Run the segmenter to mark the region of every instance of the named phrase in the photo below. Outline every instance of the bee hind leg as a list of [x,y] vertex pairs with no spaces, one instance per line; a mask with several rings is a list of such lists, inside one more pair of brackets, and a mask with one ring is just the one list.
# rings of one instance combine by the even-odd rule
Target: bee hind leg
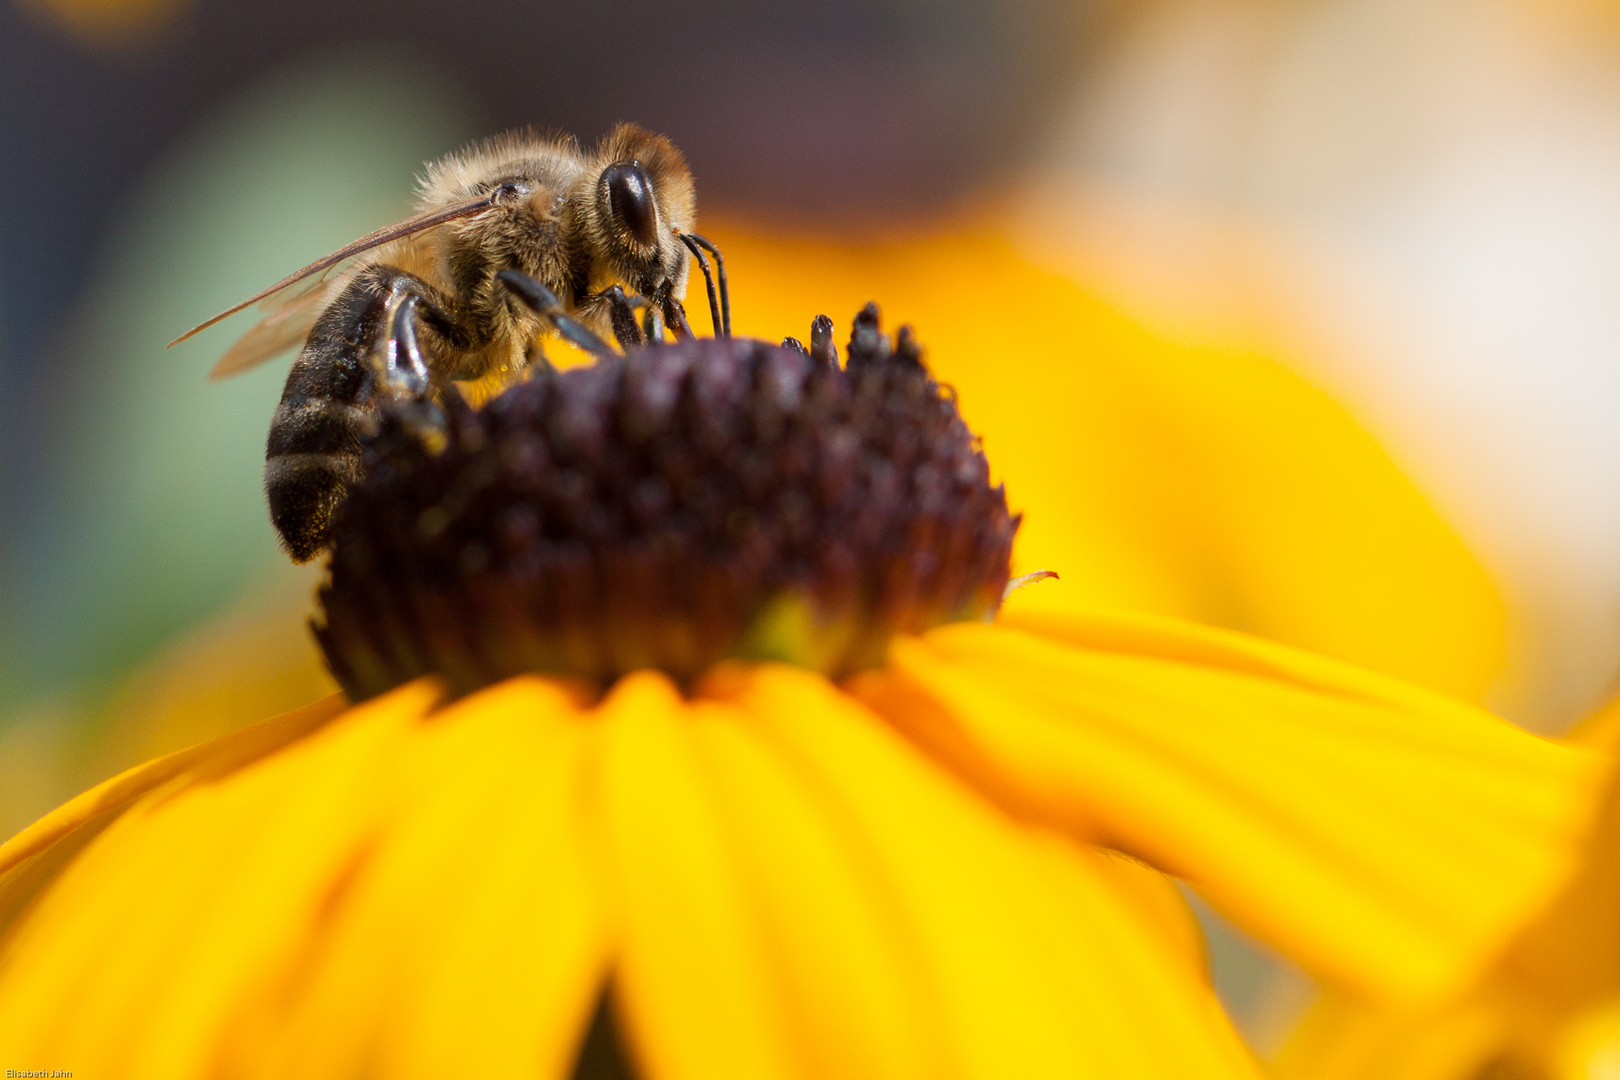
[[416,327],[421,297],[409,293],[398,302],[389,323],[389,328],[379,353],[378,385],[390,401],[390,412],[413,438],[434,455],[442,451],[448,443],[448,421],[444,410],[435,399],[438,393],[454,393],[454,387],[436,388],[431,370],[422,353]]
[[448,317],[433,288],[398,267],[379,264],[364,268],[324,307],[292,366],[271,423],[266,446],[265,487],[271,521],[286,551],[297,563],[312,560],[328,547],[333,519],[350,488],[362,479],[364,440],[376,431],[382,408],[404,410],[408,423],[429,446],[444,435],[443,408],[449,387],[428,362],[437,341],[419,340],[424,328],[440,340],[449,359],[467,352],[476,342]]

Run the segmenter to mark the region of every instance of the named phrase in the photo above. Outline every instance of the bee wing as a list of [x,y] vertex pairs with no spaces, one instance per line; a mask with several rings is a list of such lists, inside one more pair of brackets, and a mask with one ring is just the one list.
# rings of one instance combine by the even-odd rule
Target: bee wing
[[350,257],[400,238],[432,228],[447,222],[479,213],[515,193],[509,185],[502,185],[486,195],[447,207],[423,212],[405,220],[375,231],[308,265],[244,301],[198,325],[168,344],[171,348],[222,320],[310,276],[323,271]]
[[274,295],[261,305],[268,313],[230,347],[211,370],[209,379],[218,380],[243,372],[301,343],[308,337],[323,310],[349,280],[349,274],[341,274],[333,278],[318,280],[310,286],[284,298]]

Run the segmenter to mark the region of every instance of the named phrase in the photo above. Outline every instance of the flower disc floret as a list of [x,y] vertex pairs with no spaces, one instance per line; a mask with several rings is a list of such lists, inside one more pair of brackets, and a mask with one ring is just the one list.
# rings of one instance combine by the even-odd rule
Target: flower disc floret
[[892,347],[869,315],[858,323],[847,367],[755,340],[703,339],[653,347],[516,386],[478,410],[452,404],[447,444],[437,449],[412,434],[411,416],[390,412],[366,447],[363,477],[336,520],[329,579],[322,589],[315,630],[334,672],[351,696],[367,697],[426,673],[440,673],[465,690],[523,672],[567,672],[603,685],[632,670],[651,667],[688,681],[722,658],[783,659],[835,676],[877,665],[893,635],[995,614],[1004,591],[1016,522],[950,392],[930,377],[906,333]]

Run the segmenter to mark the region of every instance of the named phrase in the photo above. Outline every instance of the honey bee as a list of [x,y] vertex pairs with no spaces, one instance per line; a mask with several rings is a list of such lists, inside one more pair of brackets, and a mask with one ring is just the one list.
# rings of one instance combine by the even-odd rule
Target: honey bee
[[[486,140],[428,165],[420,186],[417,214],[356,240],[182,335],[171,346],[258,302],[266,315],[227,351],[212,371],[214,379],[235,374],[301,344],[270,426],[264,476],[270,516],[285,549],[296,562],[308,562],[328,546],[333,513],[361,472],[361,443],[385,400],[404,402],[420,439],[443,441],[443,403],[456,382],[490,377],[512,381],[551,368],[541,342],[554,333],[596,356],[616,355],[602,335],[611,334],[621,348],[692,333],[682,306],[691,255],[705,276],[716,336],[730,334],[723,259],[714,245],[691,231],[695,209],[694,183],[681,153],[667,138],[624,123],[589,151],[571,137],[515,131]],[[704,251],[714,256],[720,282],[718,293]]]

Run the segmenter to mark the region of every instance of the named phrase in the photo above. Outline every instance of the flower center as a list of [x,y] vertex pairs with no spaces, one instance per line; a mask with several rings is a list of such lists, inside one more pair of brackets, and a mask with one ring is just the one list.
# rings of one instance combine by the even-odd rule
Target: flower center
[[315,631],[333,673],[354,698],[368,697],[422,674],[439,672],[463,692],[523,672],[568,673],[602,684],[637,668],[654,667],[688,681],[722,658],[780,659],[838,676],[880,663],[891,635],[994,614],[1002,598],[1016,524],[950,394],[929,376],[907,331],[891,346],[870,308],[858,316],[847,367],[796,350],[743,339],[697,339],[633,350],[627,356],[514,386],[477,411],[453,402],[444,445],[426,448],[408,415],[388,409],[365,449],[362,477],[337,514],[329,576],[320,589]]

